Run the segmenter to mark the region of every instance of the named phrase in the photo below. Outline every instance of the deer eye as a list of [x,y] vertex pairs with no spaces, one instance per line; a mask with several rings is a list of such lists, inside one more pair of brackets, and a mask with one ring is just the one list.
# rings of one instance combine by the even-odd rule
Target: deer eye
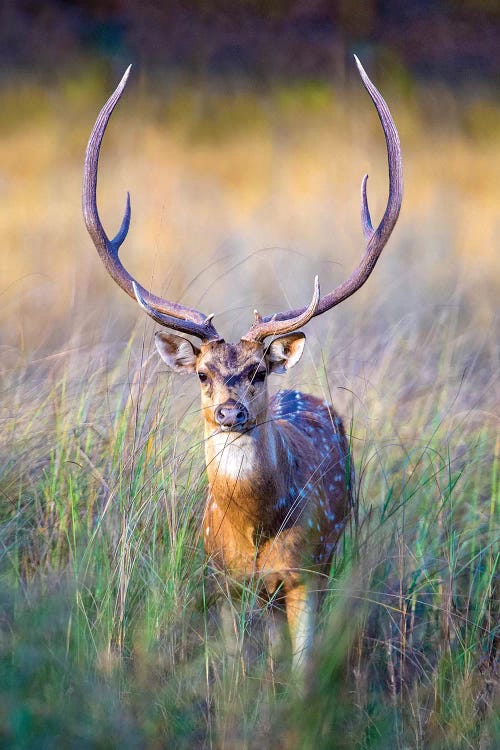
[[263,369],[259,369],[250,375],[250,379],[252,383],[260,383],[264,382],[267,374],[267,371]]
[[200,382],[204,383],[207,381],[208,377],[206,373],[201,371],[197,373],[199,378]]

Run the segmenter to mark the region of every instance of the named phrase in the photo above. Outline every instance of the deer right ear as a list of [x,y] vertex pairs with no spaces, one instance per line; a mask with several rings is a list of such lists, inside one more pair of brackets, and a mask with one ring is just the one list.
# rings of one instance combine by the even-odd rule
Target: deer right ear
[[266,349],[265,356],[269,367],[269,371],[278,374],[283,374],[298,362],[303,352],[305,341],[305,334],[301,332],[294,332],[296,333],[285,334],[273,340]]
[[191,373],[196,372],[196,363],[200,350],[194,346],[191,342],[178,335],[168,333],[158,332],[155,335],[155,345],[161,357],[170,369],[176,372]]

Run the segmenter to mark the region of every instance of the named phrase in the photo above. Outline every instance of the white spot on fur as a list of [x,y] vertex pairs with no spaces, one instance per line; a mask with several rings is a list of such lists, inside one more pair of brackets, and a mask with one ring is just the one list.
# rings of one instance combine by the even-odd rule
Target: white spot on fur
[[210,531],[210,527],[208,526],[207,525],[205,532],[206,535],[209,535]]

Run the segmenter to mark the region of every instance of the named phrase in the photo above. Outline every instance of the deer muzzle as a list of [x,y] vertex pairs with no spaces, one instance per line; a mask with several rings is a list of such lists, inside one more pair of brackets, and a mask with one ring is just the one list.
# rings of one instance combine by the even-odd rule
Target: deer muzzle
[[249,414],[247,408],[241,403],[233,400],[229,400],[215,408],[214,413],[215,419],[218,425],[224,430],[236,429],[239,430],[245,426],[249,420]]

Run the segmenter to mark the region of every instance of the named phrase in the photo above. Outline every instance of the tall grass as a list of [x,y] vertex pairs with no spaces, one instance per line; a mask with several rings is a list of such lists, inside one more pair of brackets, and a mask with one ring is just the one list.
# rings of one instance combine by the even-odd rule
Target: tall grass
[[[243,592],[248,606],[233,611],[239,642],[249,647],[251,659],[228,658],[212,601],[225,582],[215,578],[205,562],[198,533],[205,492],[202,437],[196,384],[165,373],[152,349],[152,327],[105,276],[78,217],[82,150],[99,94],[81,81],[51,94],[20,126],[6,129],[0,144],[2,171],[2,374],[0,404],[0,738],[9,747],[96,747],[497,748],[500,742],[498,715],[498,581],[499,529],[498,344],[495,340],[497,184],[498,145],[495,136],[444,120],[446,128],[422,126],[423,98],[397,111],[406,161],[407,202],[395,235],[367,287],[326,320],[310,324],[308,357],[291,382],[331,399],[341,411],[351,438],[360,504],[360,527],[347,534],[335,559],[305,687],[298,691],[285,654],[274,663],[252,606],[254,591]],[[358,181],[369,160],[373,213],[381,210],[384,193],[384,158],[377,123],[367,101],[348,92],[283,90],[267,97],[232,96],[233,116],[221,94],[178,90],[168,109],[163,93],[153,102],[143,90],[129,93],[104,145],[100,199],[105,226],[115,226],[124,188],[131,187],[135,209],[131,236],[122,252],[130,270],[145,282],[192,304],[219,313],[218,324],[234,338],[243,331],[253,305],[265,311],[308,294],[310,277],[319,269],[325,289],[346,274],[361,247],[357,206]],[[14,116],[25,98],[11,91],[8,110]]]

